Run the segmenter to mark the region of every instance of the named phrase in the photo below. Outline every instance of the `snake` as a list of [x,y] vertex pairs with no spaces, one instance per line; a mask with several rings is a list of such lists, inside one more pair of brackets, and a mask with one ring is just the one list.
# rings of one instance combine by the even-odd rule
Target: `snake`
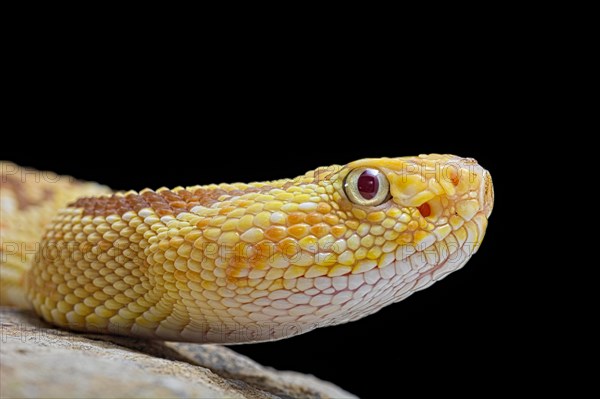
[[117,335],[172,341],[232,344],[278,340],[323,327],[360,319],[427,287],[462,267],[481,246],[495,198],[490,173],[472,159],[451,155],[431,154],[392,158],[366,158],[343,165],[322,166],[295,178],[251,183],[216,184],[122,192],[115,192],[100,184],[1,162],[0,219],[0,304],[31,309],[45,321],[57,327],[79,332]]

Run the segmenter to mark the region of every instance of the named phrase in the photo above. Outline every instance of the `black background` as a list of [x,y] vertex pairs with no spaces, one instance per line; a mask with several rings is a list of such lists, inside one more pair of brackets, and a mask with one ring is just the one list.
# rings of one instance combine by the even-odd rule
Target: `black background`
[[[60,136],[30,151],[26,133],[21,139],[24,144],[9,151],[4,146],[0,156],[26,166],[49,170],[107,184],[115,189],[136,189],[240,181],[256,181],[295,176],[320,165],[341,164],[364,157],[399,156],[430,152],[449,153],[475,158],[491,172],[495,185],[496,201],[486,237],[479,251],[464,268],[429,288],[360,321],[316,330],[307,334],[278,342],[238,346],[234,349],[265,365],[312,374],[335,383],[362,397],[393,393],[408,387],[415,390],[455,393],[478,392],[471,382],[474,378],[496,390],[506,390],[506,373],[512,373],[511,380],[522,377],[502,368],[501,363],[516,361],[512,340],[521,333],[516,318],[520,306],[518,283],[514,269],[518,259],[510,250],[514,244],[511,198],[511,170],[507,166],[507,148],[501,144],[507,137],[468,124],[467,114],[447,123],[408,127],[399,122],[385,126],[370,117],[354,119],[355,123],[319,119],[313,115],[306,119],[299,114],[297,126],[264,126],[265,121],[254,119],[231,128],[215,125],[205,128],[200,121],[186,128],[176,121],[158,118],[156,124],[145,121],[139,124],[130,117],[123,121],[112,116],[88,129],[85,124],[68,127],[75,137]],[[59,130],[57,124],[50,122],[48,126],[37,125],[40,129]],[[156,139],[145,136],[148,131],[159,131]],[[451,118],[452,114],[438,115],[434,119]],[[74,142],[76,147],[68,148],[66,141]],[[357,133],[356,138],[350,138],[350,130]],[[488,145],[491,136],[497,144]],[[411,117],[413,124],[420,118]]]

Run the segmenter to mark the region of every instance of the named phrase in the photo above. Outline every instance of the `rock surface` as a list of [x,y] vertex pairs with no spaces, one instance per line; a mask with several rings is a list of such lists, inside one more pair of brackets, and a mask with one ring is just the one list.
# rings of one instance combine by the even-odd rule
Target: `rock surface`
[[192,398],[355,398],[355,396],[327,382],[322,381],[312,376],[264,367],[247,358],[223,346],[159,342],[117,337],[77,334],[55,329],[39,320],[35,315],[26,311],[0,307],[0,398],[25,397],[54,397],[69,398],[100,397],[104,398],[123,397],[165,398],[169,397]]

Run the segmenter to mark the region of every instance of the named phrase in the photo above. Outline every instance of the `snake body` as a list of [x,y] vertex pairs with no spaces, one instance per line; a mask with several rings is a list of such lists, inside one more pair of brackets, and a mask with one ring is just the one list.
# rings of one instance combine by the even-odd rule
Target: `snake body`
[[296,178],[249,184],[238,183],[112,193],[107,187],[25,169],[8,162],[1,163],[0,283],[2,304],[29,306],[47,322],[70,330],[190,342],[241,343],[280,339],[326,326],[359,319],[426,287],[463,266],[481,244],[493,204],[491,175],[471,159],[436,154],[399,158],[363,159],[349,164],[318,168]]

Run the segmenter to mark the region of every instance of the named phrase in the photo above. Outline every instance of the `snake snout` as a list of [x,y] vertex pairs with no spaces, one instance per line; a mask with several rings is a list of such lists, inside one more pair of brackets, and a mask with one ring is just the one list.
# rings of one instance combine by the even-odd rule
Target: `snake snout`
[[490,216],[493,208],[494,200],[494,192],[492,179],[490,173],[486,170],[484,170],[483,175],[483,183],[481,189],[481,196],[483,204],[483,208],[487,219]]

